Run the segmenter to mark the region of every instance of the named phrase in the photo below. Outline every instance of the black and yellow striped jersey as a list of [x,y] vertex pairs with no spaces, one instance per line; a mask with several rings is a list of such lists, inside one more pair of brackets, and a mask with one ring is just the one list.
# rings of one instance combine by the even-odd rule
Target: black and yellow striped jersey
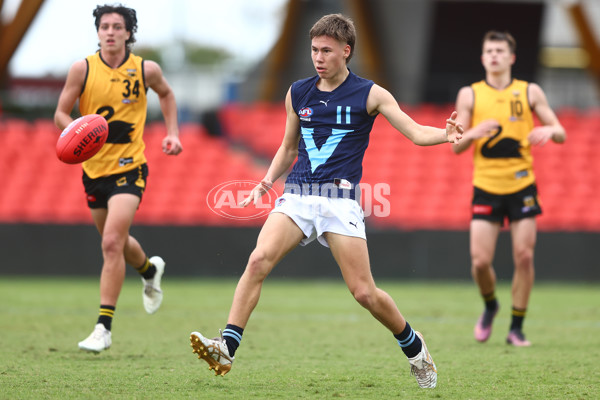
[[471,126],[475,126],[485,120],[494,119],[499,122],[500,128],[490,137],[485,137],[474,140],[474,168],[473,185],[481,189],[494,194],[508,194],[516,192],[534,183],[533,162],[530,145],[527,137],[534,127],[533,114],[528,99],[528,82],[514,79],[510,85],[501,90],[495,88],[483,81],[477,82],[471,85],[474,95],[474,100]]
[[105,63],[98,52],[86,58],[88,69],[83,89],[80,98],[79,110],[82,115],[97,113],[104,116],[108,123],[109,131],[106,143],[96,155],[83,163],[83,169],[90,178],[95,178],[129,171],[146,162],[144,153],[145,145],[143,139],[143,134],[147,110],[147,101],[142,58],[131,53],[127,54],[124,62],[118,67],[113,69]]

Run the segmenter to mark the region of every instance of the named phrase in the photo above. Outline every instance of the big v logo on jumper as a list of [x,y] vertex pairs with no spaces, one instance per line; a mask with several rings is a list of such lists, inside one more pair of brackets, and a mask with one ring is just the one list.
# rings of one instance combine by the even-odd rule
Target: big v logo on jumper
[[318,148],[313,136],[314,132],[314,128],[306,128],[302,127],[302,136],[306,146],[306,150],[311,164],[311,172],[314,173],[317,168],[328,160],[346,134],[354,131],[352,130],[332,129],[332,133],[323,144]]

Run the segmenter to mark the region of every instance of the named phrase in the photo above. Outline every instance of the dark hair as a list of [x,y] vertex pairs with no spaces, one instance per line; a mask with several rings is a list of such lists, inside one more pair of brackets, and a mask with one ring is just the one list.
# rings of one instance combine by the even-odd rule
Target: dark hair
[[117,4],[113,5],[99,5],[94,9],[93,14],[95,18],[95,24],[97,31],[99,30],[101,18],[104,14],[117,13],[124,17],[126,31],[130,32],[130,36],[126,43],[127,49],[131,51],[131,47],[136,40],[134,35],[137,31],[137,19],[136,12],[134,9],[126,7],[121,4]]
[[482,46],[487,41],[504,41],[508,43],[511,54],[516,54],[516,41],[510,33],[506,31],[503,32],[492,30],[485,34],[482,42]]
[[321,36],[328,36],[339,41],[347,43],[351,48],[350,53],[345,62],[349,62],[354,52],[356,37],[356,31],[352,19],[341,14],[330,14],[324,16],[314,24],[309,33],[310,39]]

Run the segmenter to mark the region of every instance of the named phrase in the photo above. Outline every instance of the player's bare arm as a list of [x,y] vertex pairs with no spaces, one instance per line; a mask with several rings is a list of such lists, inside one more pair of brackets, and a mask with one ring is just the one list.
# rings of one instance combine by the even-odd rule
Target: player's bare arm
[[456,122],[462,125],[465,130],[461,141],[452,145],[454,153],[458,154],[469,148],[473,140],[483,137],[488,137],[492,135],[495,130],[499,127],[499,123],[493,119],[486,120],[473,127],[470,126],[473,109],[474,96],[472,88],[467,86],[460,89],[457,97],[456,108],[458,114]]
[[286,122],[284,134],[281,144],[266,174],[265,179],[269,181],[274,182],[284,173],[288,170],[295,160],[298,155],[298,148],[300,137],[300,123],[299,118],[292,106],[291,93],[291,88],[287,91],[285,103],[286,111]]
[[76,61],[70,68],[63,88],[59,97],[54,117],[54,121],[57,127],[62,130],[72,122],[71,112],[83,88],[87,71],[87,62],[83,60]]
[[159,65],[155,62],[144,59],[144,71],[146,83],[149,87],[157,93],[161,109],[165,122],[167,131],[167,135],[163,140],[162,144],[163,152],[168,155],[178,155],[183,149],[179,137],[177,117],[177,108],[174,94],[170,86],[166,80]]
[[284,136],[282,142],[273,159],[267,173],[260,183],[251,191],[250,195],[238,205],[244,207],[252,203],[256,204],[261,196],[265,194],[272,186],[275,181],[285,172],[287,171],[295,160],[298,154],[298,146],[300,138],[300,121],[292,106],[291,95],[291,87],[287,93],[285,103],[287,116]]
[[539,85],[530,82],[528,89],[528,94],[532,108],[541,122],[542,126],[535,127],[528,136],[529,142],[533,145],[537,145],[542,146],[550,140],[556,143],[563,143],[566,139],[566,131],[551,108],[543,91]]
[[457,141],[461,139],[462,126],[456,123],[456,113],[453,113],[450,118],[446,120],[446,129],[443,129],[420,125],[416,122],[400,109],[398,103],[389,91],[377,85],[373,85],[369,94],[367,101],[367,109],[370,115],[374,115],[379,112],[390,122],[393,127],[414,143],[418,145],[425,146]]

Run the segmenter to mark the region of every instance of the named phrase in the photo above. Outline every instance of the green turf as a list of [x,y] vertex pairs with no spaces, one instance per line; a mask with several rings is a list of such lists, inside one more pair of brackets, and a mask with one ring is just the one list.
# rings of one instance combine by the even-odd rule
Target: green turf
[[212,336],[224,327],[235,284],[233,280],[169,279],[164,280],[165,301],[157,315],[146,315],[141,304],[141,284],[138,279],[126,280],[113,325],[113,347],[98,356],[78,351],[77,343],[89,334],[94,325],[98,306],[97,279],[33,279],[1,277],[0,287],[0,399],[230,399],[393,399],[600,399],[600,286],[596,284],[536,284],[524,329],[534,345],[530,348],[511,348],[504,343],[509,322],[510,288],[504,284],[498,291],[501,307],[491,339],[485,344],[476,343],[472,337],[472,327],[482,307],[473,283],[408,283],[380,282],[380,286],[391,294],[412,326],[424,334],[439,371],[438,388],[431,390],[420,389],[409,373],[408,363],[392,336],[354,301],[341,281],[266,281],[260,303],[248,325],[232,371],[225,377],[216,377],[203,361],[196,359],[189,346],[189,333],[195,329]]

